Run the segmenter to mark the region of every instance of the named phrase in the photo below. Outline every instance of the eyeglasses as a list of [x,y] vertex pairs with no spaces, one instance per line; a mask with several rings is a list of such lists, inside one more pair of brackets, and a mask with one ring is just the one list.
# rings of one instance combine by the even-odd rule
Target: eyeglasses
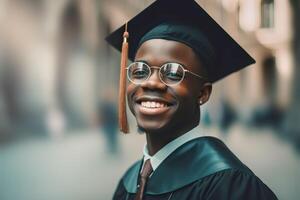
[[159,77],[160,79],[165,85],[172,86],[179,84],[184,78],[185,77],[185,73],[189,73],[194,76],[201,79],[205,79],[205,78],[184,68],[182,64],[176,63],[168,63],[164,64],[160,67],[155,66],[151,66],[151,67],[147,64],[143,62],[137,61],[139,62],[134,62],[129,65],[126,69],[127,69],[127,76],[129,80],[130,81],[135,84],[141,84],[149,79],[152,73],[151,68],[160,70],[159,71]]

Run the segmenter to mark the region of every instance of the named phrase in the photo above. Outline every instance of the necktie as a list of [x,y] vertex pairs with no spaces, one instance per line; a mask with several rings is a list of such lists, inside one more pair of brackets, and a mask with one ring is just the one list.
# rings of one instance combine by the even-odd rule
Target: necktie
[[149,176],[152,172],[153,171],[150,161],[150,159],[146,160],[141,173],[140,175],[140,179],[138,187],[138,189],[137,193],[135,197],[135,200],[142,200],[146,184],[147,180]]

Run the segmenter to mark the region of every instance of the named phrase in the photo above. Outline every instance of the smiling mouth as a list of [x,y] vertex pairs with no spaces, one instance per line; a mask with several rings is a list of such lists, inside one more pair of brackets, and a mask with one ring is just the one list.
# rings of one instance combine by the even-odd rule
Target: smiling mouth
[[161,114],[169,110],[170,108],[173,104],[170,103],[164,100],[156,98],[140,98],[140,99],[136,101],[137,107],[139,112],[146,115],[154,115]]
[[153,101],[141,101],[140,105],[143,107],[148,108],[154,108],[152,109],[159,108],[163,108],[169,106],[165,103]]

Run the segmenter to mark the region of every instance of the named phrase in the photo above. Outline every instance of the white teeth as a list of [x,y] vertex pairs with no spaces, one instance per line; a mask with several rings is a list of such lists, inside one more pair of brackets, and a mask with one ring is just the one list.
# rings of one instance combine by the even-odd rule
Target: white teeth
[[142,103],[141,101],[141,106],[148,108],[162,108],[167,106],[166,104],[158,102],[152,101],[147,101],[145,102],[144,100]]
[[151,102],[151,107],[154,108],[156,107],[156,103],[155,102]]
[[151,102],[146,102],[146,107],[151,107]]

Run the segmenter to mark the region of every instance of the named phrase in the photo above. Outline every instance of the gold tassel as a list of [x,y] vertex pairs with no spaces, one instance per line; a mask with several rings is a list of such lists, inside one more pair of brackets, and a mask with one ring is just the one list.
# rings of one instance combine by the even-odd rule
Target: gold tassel
[[128,56],[128,41],[129,34],[127,30],[127,23],[126,21],[125,27],[125,31],[123,35],[123,41],[121,55],[120,73],[119,92],[119,123],[120,131],[124,133],[128,133],[129,132],[129,128],[128,123],[126,109],[126,71]]

